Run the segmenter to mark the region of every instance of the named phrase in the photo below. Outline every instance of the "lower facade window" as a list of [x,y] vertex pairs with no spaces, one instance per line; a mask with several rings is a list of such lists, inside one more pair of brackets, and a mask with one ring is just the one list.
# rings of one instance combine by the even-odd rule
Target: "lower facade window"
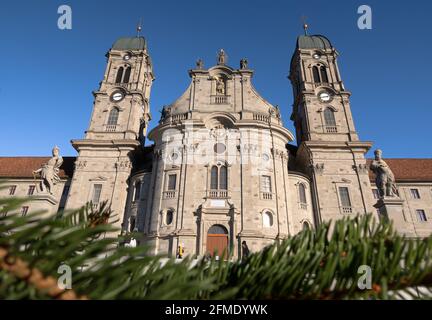
[[21,212],[22,216],[26,216],[27,212],[28,213],[29,208],[28,206],[24,206],[21,208]]
[[417,219],[419,222],[425,222],[427,221],[427,217],[425,211],[421,209],[418,209],[417,211],[416,209]]

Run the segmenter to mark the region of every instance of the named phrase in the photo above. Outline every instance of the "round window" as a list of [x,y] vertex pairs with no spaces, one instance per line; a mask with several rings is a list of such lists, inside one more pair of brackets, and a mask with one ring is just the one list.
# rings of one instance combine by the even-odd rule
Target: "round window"
[[172,153],[171,156],[170,155],[172,161],[176,161],[177,160],[179,156],[178,157],[178,153]]
[[226,146],[222,143],[216,143],[214,146],[214,152],[218,153],[219,154],[224,153],[226,150]]

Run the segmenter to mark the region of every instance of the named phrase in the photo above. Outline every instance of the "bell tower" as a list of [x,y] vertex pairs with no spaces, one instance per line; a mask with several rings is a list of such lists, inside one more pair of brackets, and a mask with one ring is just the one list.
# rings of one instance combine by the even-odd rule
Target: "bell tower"
[[312,181],[316,207],[314,208],[316,223],[325,220],[341,218],[343,215],[371,213],[375,213],[366,163],[365,155],[373,143],[360,141],[354,125],[350,104],[350,92],[345,89],[337,63],[338,53],[327,37],[320,35],[306,35],[298,36],[296,49],[292,57],[289,78],[292,84],[294,100],[291,118],[295,123],[297,143],[299,147],[296,161],[299,168],[310,176]]
[[121,38],[117,40],[107,54],[107,64],[103,80],[101,81],[99,89],[93,92],[94,102],[90,123],[83,140],[72,140],[72,144],[79,154],[75,164],[75,170],[66,206],[67,209],[79,208],[87,202],[92,201],[95,208],[103,201],[107,200],[111,205],[118,227],[125,209],[127,194],[127,182],[131,171],[134,153],[143,145],[150,116],[149,102],[151,86],[154,79],[151,60],[147,50],[145,38],[137,36],[133,38]]

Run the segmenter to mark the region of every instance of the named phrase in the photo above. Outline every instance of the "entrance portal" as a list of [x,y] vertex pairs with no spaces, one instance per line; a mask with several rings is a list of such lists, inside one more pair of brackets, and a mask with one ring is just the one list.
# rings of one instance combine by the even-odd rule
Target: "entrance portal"
[[228,256],[228,231],[224,226],[220,225],[214,225],[209,228],[207,236],[207,251],[211,256],[222,257],[222,259],[226,259]]

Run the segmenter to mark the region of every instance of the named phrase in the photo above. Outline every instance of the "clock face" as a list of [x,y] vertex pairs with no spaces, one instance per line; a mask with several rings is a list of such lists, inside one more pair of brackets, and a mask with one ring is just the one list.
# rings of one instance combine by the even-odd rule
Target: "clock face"
[[314,53],[316,54],[313,54],[313,58],[316,59],[320,59],[321,57],[322,56],[318,53]]
[[328,92],[324,91],[320,93],[319,94],[318,96],[319,98],[322,102],[328,102],[332,100],[332,95]]
[[112,95],[112,100],[117,102],[122,100],[124,96],[122,92],[118,91],[116,93],[115,91]]
[[127,61],[128,60],[132,57],[128,54],[127,54],[122,58]]

